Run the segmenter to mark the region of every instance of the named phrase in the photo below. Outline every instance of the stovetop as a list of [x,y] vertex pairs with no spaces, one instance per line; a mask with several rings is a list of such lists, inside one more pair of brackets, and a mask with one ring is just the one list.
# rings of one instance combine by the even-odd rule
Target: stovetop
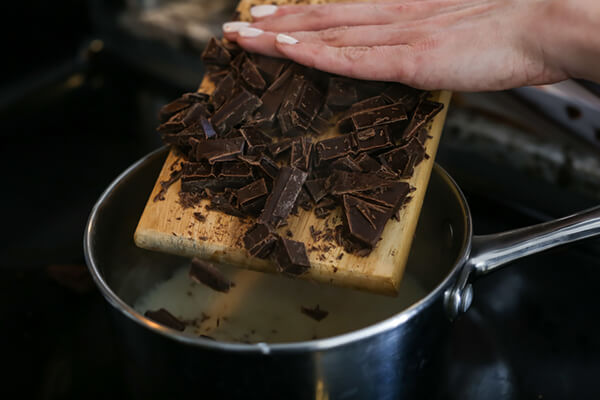
[[[85,220],[99,194],[120,171],[160,144],[154,132],[156,109],[182,90],[122,64],[108,55],[86,54],[65,62],[56,74],[39,81],[39,89],[11,104],[2,104],[3,140],[0,156],[10,168],[4,184],[12,190],[3,196],[5,236],[1,242],[0,317],[2,354],[9,373],[4,372],[0,393],[19,394],[19,398],[62,399],[115,399],[130,393],[122,373],[118,345],[106,313],[107,304],[95,288],[84,264],[81,241]],[[440,354],[442,379],[431,383],[434,400],[600,398],[600,320],[597,316],[600,300],[595,291],[600,279],[600,241],[592,240],[522,260],[475,283],[475,297],[471,309],[454,324],[444,354]],[[484,234],[527,225],[595,204],[597,198],[564,185],[546,182],[538,175],[492,162],[479,150],[465,156],[465,148],[457,145],[456,124],[464,115],[460,102],[454,102],[437,160],[452,174],[465,191],[473,213],[475,233]]]

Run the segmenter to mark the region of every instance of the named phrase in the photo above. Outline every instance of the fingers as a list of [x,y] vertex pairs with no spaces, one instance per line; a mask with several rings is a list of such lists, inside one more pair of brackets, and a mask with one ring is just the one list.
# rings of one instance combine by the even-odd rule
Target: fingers
[[[279,11],[275,14],[261,19],[252,25],[265,31],[282,32],[305,31],[320,30],[338,26],[371,25],[377,25],[389,23],[393,21],[393,16],[390,11],[392,5],[385,3],[357,3],[339,4],[327,4],[315,6],[296,7],[303,10],[299,12],[294,12],[284,11],[283,15],[279,15]],[[393,6],[398,8],[405,3],[393,3]]]
[[247,51],[259,53],[269,56],[276,57],[280,57],[284,56],[280,53],[275,45],[276,38],[276,34],[271,32],[264,32],[261,30],[254,28],[249,27],[241,29],[238,33],[231,33],[225,36],[229,40],[234,40]]
[[275,46],[280,53],[294,61],[307,66],[332,73],[360,79],[403,82],[408,84],[412,83],[416,64],[410,46],[401,45],[391,46],[355,47],[332,47],[321,43],[299,42],[294,43],[293,38],[279,34],[276,39]]
[[414,24],[393,24],[381,26],[375,25],[370,25],[347,27],[337,27],[319,31],[299,32],[292,32],[288,34],[301,42],[322,43],[334,47],[361,46],[386,46],[412,43],[417,41],[426,36],[434,33],[436,29],[427,24]]
[[[468,8],[474,3],[486,3],[481,0],[401,0],[401,1],[350,3],[338,3],[315,5],[276,7],[270,5],[253,7],[250,13],[261,15],[254,18],[253,26],[267,31],[280,32],[308,31],[319,30],[342,26],[379,25],[418,20],[456,11],[464,8]],[[268,14],[262,10],[268,10]]]

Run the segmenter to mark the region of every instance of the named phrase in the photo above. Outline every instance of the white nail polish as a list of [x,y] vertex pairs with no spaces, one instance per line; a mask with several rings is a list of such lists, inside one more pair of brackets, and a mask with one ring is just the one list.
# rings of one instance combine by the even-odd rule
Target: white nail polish
[[242,28],[246,28],[250,25],[248,22],[244,22],[237,21],[233,22],[230,22],[224,23],[222,28],[224,32],[228,33],[239,32]]
[[244,27],[239,30],[239,35],[243,37],[256,37],[264,33],[264,31],[260,29],[256,28],[248,27]]
[[298,40],[288,35],[282,34],[278,34],[276,37],[277,42],[285,44],[290,44],[292,45],[298,43]]
[[251,16],[258,18],[263,17],[274,14],[277,10],[277,6],[275,5],[258,5],[251,8],[250,11]]

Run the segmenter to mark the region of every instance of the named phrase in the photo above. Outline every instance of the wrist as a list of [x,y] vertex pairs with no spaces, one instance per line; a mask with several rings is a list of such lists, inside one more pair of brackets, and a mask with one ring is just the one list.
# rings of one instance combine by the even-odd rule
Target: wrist
[[541,12],[535,23],[539,44],[546,67],[563,73],[568,77],[600,81],[600,0],[549,0],[543,2]]

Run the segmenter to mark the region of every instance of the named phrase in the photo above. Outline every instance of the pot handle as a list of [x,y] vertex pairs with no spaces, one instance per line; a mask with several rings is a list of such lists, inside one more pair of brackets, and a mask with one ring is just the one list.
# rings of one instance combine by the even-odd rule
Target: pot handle
[[562,245],[600,235],[600,206],[599,206],[559,219],[501,233],[477,236],[473,237],[471,250],[469,258],[463,267],[460,275],[454,286],[445,292],[444,299],[447,315],[452,320],[468,309],[472,301],[472,287],[469,282],[474,278],[482,276],[499,269],[512,261]]

